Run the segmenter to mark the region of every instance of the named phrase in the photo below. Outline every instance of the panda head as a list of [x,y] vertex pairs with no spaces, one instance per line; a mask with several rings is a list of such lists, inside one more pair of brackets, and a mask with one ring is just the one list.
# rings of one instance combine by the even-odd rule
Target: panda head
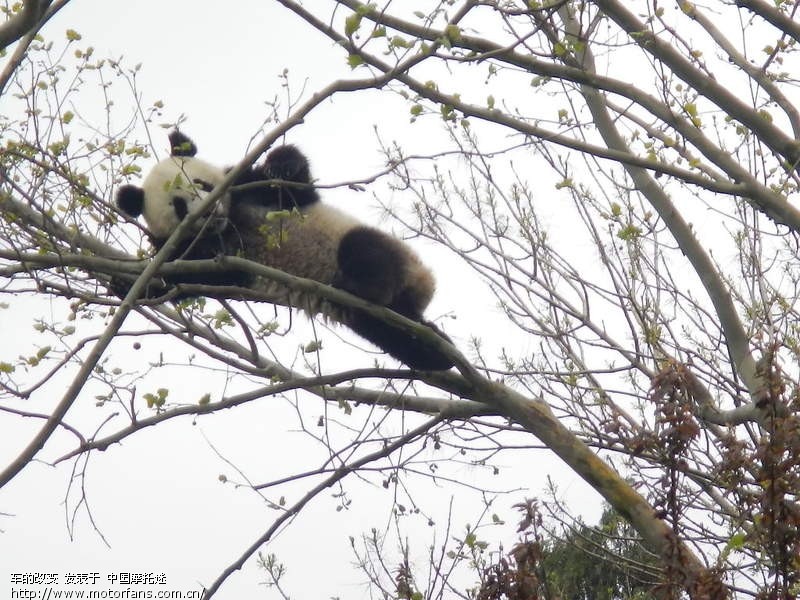
[[[158,163],[146,177],[141,187],[130,185],[121,186],[116,195],[116,202],[121,211],[134,218],[142,215],[153,238],[157,241],[165,241],[187,215],[196,213],[208,195],[225,178],[224,170],[195,157],[197,149],[193,141],[175,129],[169,136],[171,147],[171,156]],[[189,235],[219,233],[228,225],[227,217],[230,205],[230,194],[226,193],[219,200],[206,210],[206,214],[194,221]]]

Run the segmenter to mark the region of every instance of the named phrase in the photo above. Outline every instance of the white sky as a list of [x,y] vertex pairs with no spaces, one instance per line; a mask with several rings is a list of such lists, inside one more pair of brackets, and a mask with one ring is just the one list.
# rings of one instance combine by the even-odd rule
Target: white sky
[[[277,516],[257,494],[217,481],[220,473],[235,481],[239,476],[211,450],[210,443],[232,463],[264,480],[317,467],[323,454],[305,435],[287,430],[298,427],[295,414],[282,400],[264,400],[211,418],[181,419],[140,433],[105,452],[91,454],[87,493],[96,524],[111,548],[91,529],[84,510],[80,510],[74,540],[70,541],[63,506],[73,463],[30,465],[0,493],[0,536],[0,596],[8,592],[11,573],[112,573],[121,571],[166,573],[169,589],[195,589],[214,580]],[[59,43],[68,27],[83,34],[82,46],[93,45],[97,56],[123,56],[128,65],[143,64],[138,83],[146,105],[159,98],[165,102],[165,117],[188,116],[184,129],[199,144],[201,157],[222,164],[237,162],[268,113],[265,101],[281,94],[279,74],[287,67],[296,94],[305,83],[307,94],[350,72],[342,52],[276,4],[260,1],[215,2],[204,0],[104,0],[100,2],[74,0],[42,33]],[[391,495],[379,487],[353,482],[347,485],[354,503],[350,510],[336,511],[337,501],[324,493],[265,551],[277,553],[289,570],[286,587],[294,597],[366,597],[363,575],[355,570],[347,536],[358,537],[374,526],[383,532],[390,522]],[[384,166],[373,129],[377,126],[385,140],[399,139],[411,152],[429,150],[437,134],[408,124],[408,105],[389,94],[367,93],[338,97],[320,107],[288,138],[310,156],[315,174],[323,183],[367,176]],[[438,275],[440,292],[430,310],[433,315],[454,311],[458,319],[448,328],[463,348],[472,330],[460,325],[482,321],[495,333],[500,315],[479,281],[441,252],[416,242]],[[528,489],[501,499],[498,511],[510,517],[509,505],[525,496],[542,493],[548,474],[564,475],[546,452],[522,452],[500,478],[488,480],[495,489],[523,488]],[[231,577],[216,596],[223,599],[278,597],[275,591],[256,586],[266,577],[250,561],[244,571]],[[39,423],[0,416],[0,461],[5,465],[38,429]],[[194,369],[174,370],[170,384],[190,382],[198,397],[208,390],[220,395],[226,388],[225,374]],[[451,494],[460,492],[420,483],[420,491],[439,526],[445,525]],[[374,221],[376,213],[370,194],[326,193],[326,199]],[[30,323],[17,310],[0,311],[0,330],[26,337]],[[477,507],[476,500],[458,497],[453,528],[460,535]],[[40,457],[49,461],[74,445],[74,439],[60,432]],[[422,535],[413,541],[421,563],[433,532],[420,523],[407,524]],[[57,401],[68,377],[50,386],[50,397],[36,396],[36,412]],[[92,418],[93,400],[88,394],[68,417],[74,422]],[[561,493],[592,499],[584,484],[568,476]],[[31,315],[46,314],[52,306],[41,299],[26,306]],[[165,344],[166,360],[182,361],[186,352]],[[468,482],[481,474],[466,465],[455,472]],[[143,353],[164,341],[145,339]],[[300,493],[306,488],[300,484],[280,493]],[[460,281],[469,281],[468,293],[458,292]],[[140,357],[132,353],[132,361],[146,361],[153,352]],[[14,357],[13,341],[4,351]]]

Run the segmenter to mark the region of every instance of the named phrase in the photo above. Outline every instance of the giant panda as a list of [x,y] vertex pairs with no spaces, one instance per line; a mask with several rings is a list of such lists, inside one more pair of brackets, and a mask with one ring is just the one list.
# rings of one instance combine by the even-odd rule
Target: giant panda
[[[381,305],[424,325],[449,342],[449,338],[422,316],[435,291],[435,278],[410,247],[396,238],[363,223],[321,200],[312,180],[308,158],[293,145],[283,145],[270,152],[263,163],[245,170],[221,199],[197,220],[171,259],[209,259],[223,254],[239,256],[302,277],[339,288],[370,302]],[[192,140],[176,129],[170,133],[171,155],[158,163],[139,186],[127,184],[118,189],[115,200],[121,212],[133,218],[143,215],[154,247],[159,250],[186,215],[196,212],[209,192],[225,177],[227,171],[196,158],[197,148]],[[247,287],[275,303],[300,308],[310,316],[320,314],[330,321],[342,323],[395,358],[418,370],[447,370],[455,364],[444,353],[364,311],[331,302],[310,293],[294,291],[279,283],[239,271],[215,272],[181,275],[170,282]]]

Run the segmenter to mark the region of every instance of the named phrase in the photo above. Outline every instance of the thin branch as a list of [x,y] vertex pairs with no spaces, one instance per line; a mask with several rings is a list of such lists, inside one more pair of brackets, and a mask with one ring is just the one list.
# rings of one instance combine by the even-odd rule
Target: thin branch
[[[663,102],[643,92],[634,85],[618,81],[574,66],[554,65],[474,37],[464,35],[452,42],[454,46],[476,51],[482,47],[494,59],[525,69],[530,72],[577,83],[624,96],[641,105],[686,138],[726,174],[733,183],[689,172],[667,163],[633,154],[630,150],[593,144],[551,131],[501,111],[468,103],[458,93],[448,94],[439,87],[420,81],[364,50],[293,0],[277,0],[348,51],[384,73],[395,72],[394,78],[422,97],[438,105],[448,106],[468,117],[474,117],[552,143],[584,153],[657,173],[663,173],[714,192],[743,197],[776,222],[800,232],[800,210],[789,204],[784,198],[761,183],[728,153],[715,145],[695,126],[682,116],[672,112]],[[446,37],[446,31],[420,27],[361,4],[355,0],[336,0],[379,24],[385,24],[434,43]],[[753,133],[772,134],[775,127],[763,125]],[[761,116],[750,110],[748,121],[765,122]],[[784,147],[792,147],[793,140],[781,132]],[[779,143],[774,137],[767,145]],[[419,55],[431,56],[430,50]],[[795,144],[799,154],[800,144]]]
[[188,415],[197,416],[214,413],[260,399],[279,395],[294,390],[302,389],[331,402],[352,401],[378,406],[436,415],[443,420],[466,419],[475,416],[498,415],[497,411],[481,403],[465,400],[448,400],[410,395],[396,394],[351,387],[341,388],[331,387],[337,384],[367,378],[391,379],[408,377],[412,373],[404,370],[359,369],[316,377],[295,377],[285,382],[263,387],[205,404],[189,404],[173,408],[152,416],[135,420],[129,425],[105,437],[82,441],[79,446],[55,460],[53,465],[94,450],[105,451],[111,445],[119,443],[129,436],[168,420]]
[[206,600],[212,597],[226,579],[236,571],[242,568],[245,562],[263,545],[272,539],[273,535],[279,530],[281,526],[295,516],[312,500],[323,491],[341,481],[348,475],[356,471],[363,466],[389,456],[396,451],[403,448],[412,441],[424,435],[443,421],[442,417],[437,416],[401,436],[380,450],[369,454],[339,468],[335,472],[306,493],[300,500],[290,507],[278,518],[271,525],[239,558],[226,568],[214,582],[207,588],[204,596]]
[[271,145],[291,128],[300,123],[311,110],[337,93],[366,89],[381,85],[391,78],[391,73],[381,77],[349,81],[341,80],[333,82],[314,95],[288,118],[271,131],[237,166],[230,171],[219,185],[205,198],[204,206],[189,215],[173,233],[135,281],[112,318],[105,331],[87,356],[75,378],[43,427],[31,440],[26,447],[0,474],[0,489],[16,476],[42,448],[74,402],[91,373],[129,314],[137,298],[141,297],[148,283],[167,258],[173,254],[179,242],[187,233],[195,220],[225,192],[244,169],[255,162]]
[[617,0],[595,0],[595,4],[612,20],[631,36],[643,50],[663,62],[674,73],[734,118],[743,124],[776,153],[783,156],[792,168],[800,162],[800,143],[754,111],[751,107],[744,103],[734,91],[695,68],[673,45],[656,35],[626,7]]
[[[753,398],[762,386],[755,376],[755,360],[749,350],[749,338],[739,317],[728,289],[710,258],[698,241],[692,229],[672,203],[667,193],[650,175],[648,171],[628,165],[626,168],[638,191],[645,196],[667,226],[700,279],[713,304],[725,334],[726,341],[736,368]],[[625,151],[627,145],[608,112],[604,96],[593,87],[582,86],[581,90],[594,121],[607,146]],[[562,19],[568,34],[578,39],[582,36],[576,22],[566,9],[562,9]],[[583,46],[579,60],[587,71],[594,71],[594,58],[588,46]]]

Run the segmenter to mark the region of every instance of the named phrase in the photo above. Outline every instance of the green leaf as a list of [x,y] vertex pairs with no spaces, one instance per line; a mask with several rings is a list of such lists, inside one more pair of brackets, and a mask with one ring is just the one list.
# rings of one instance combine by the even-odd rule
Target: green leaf
[[393,48],[406,48],[410,47],[409,42],[404,38],[400,36],[393,36],[390,41],[390,46]]
[[303,353],[312,353],[316,352],[322,348],[322,343],[317,340],[308,343],[303,349]]
[[350,54],[347,59],[348,65],[353,69],[363,64],[364,64],[364,60],[360,55],[354,54]]
[[165,403],[167,397],[169,393],[169,390],[165,388],[159,388],[156,392],[156,394],[147,393],[143,395],[143,397],[147,404],[147,408],[161,408]]
[[633,225],[628,225],[623,228],[617,233],[617,237],[625,241],[632,241],[640,237],[642,233],[641,229]]
[[271,211],[266,214],[265,219],[268,222],[278,222],[284,219],[288,219],[292,216],[292,212],[288,209],[279,210]]
[[348,16],[345,20],[345,35],[350,38],[360,27],[362,15],[355,13]]
[[364,16],[368,14],[376,9],[376,3],[370,3],[368,4],[363,4],[359,5],[356,9],[358,16]]
[[454,42],[458,42],[461,38],[461,29],[457,25],[451,24],[445,28],[445,35],[449,41]]
[[136,174],[141,174],[141,167],[134,165],[125,165],[121,170],[121,174],[125,176]]
[[226,310],[220,309],[213,314],[214,328],[219,329],[227,325],[233,325],[233,319],[230,313]]
[[744,546],[747,538],[746,533],[740,532],[733,535],[730,539],[728,543],[729,547],[735,550],[742,549]]
[[561,181],[555,184],[556,189],[569,188],[573,188],[574,184],[573,180],[570,178],[566,178]]

